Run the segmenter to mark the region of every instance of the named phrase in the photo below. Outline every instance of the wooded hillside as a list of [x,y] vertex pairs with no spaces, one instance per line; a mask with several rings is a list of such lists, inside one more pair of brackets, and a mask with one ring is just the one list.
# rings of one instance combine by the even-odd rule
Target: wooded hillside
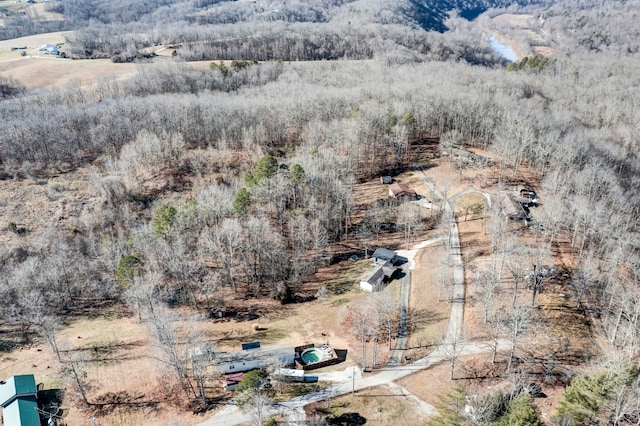
[[[378,2],[287,2],[285,7],[254,2],[142,2],[133,7],[115,2],[92,3],[64,0],[50,4],[66,15],[59,28],[80,28],[67,43],[85,57],[121,55],[133,61],[142,47],[159,43],[180,45],[173,58],[163,62],[141,61],[136,75],[129,80],[103,79],[96,85],[46,88],[27,91],[18,80],[0,78],[0,228],[0,324],[12,338],[0,338],[0,351],[29,343],[35,331],[54,345],[60,319],[83,316],[94,307],[121,305],[138,315],[171,305],[206,314],[232,299],[272,298],[287,304],[303,300],[305,280],[323,266],[353,253],[336,249],[345,240],[359,247],[373,247],[383,223],[410,233],[437,225],[437,217],[426,218],[405,207],[378,203],[357,211],[353,188],[358,183],[418,166],[429,167],[429,160],[419,155],[430,147],[486,150],[497,160],[478,167],[478,175],[491,176],[490,184],[508,188],[518,185],[518,169],[529,167],[545,193],[546,212],[539,235],[552,253],[569,247],[568,293],[618,357],[636,363],[640,338],[640,242],[638,229],[640,160],[638,36],[632,24],[637,2],[565,2],[522,8],[540,22],[559,52],[555,57],[521,61],[507,69],[474,28],[453,17],[457,32],[438,34],[419,27],[438,28],[445,17],[423,2],[381,2],[375,14],[362,12]],[[24,15],[5,17],[4,38],[21,34]],[[51,211],[23,203],[23,198],[37,192],[43,194]],[[470,14],[491,5],[480,2],[448,4]],[[185,61],[211,59],[210,70],[198,70]],[[186,367],[173,364],[182,383],[188,383]],[[637,407],[628,409],[627,424],[640,418]],[[592,418],[606,419],[615,409],[604,408]],[[624,391],[640,401],[637,386]],[[31,23],[34,32],[46,24]]]

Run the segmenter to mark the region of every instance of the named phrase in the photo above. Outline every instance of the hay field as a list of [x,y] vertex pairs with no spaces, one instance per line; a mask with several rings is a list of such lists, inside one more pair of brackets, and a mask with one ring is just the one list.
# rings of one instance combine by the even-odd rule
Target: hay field
[[72,60],[43,55],[36,57],[28,57],[0,62],[0,72],[4,75],[19,81],[29,89],[54,86],[61,87],[67,86],[72,82],[78,82],[82,86],[90,85],[104,78],[113,76],[117,79],[127,79],[136,73],[137,65],[133,63],[117,64],[107,59],[85,60]]
[[29,48],[36,48],[47,43],[53,44],[65,42],[65,35],[70,35],[73,31],[68,31],[64,32],[60,32],[44,33],[35,35],[0,41],[0,51],[8,50],[10,51],[11,46],[25,45]]

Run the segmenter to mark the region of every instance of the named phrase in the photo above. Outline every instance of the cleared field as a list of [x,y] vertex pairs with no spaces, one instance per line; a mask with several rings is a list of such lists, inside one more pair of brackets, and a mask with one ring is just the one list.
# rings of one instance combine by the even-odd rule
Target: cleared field
[[45,3],[38,3],[30,6],[28,9],[38,20],[43,21],[48,21],[61,20],[64,18],[64,14],[53,12],[48,11]]
[[[139,66],[148,66],[150,63],[114,63],[109,59],[76,60],[64,59],[45,55],[36,51],[30,50],[30,53],[38,55],[31,57],[22,57],[18,51],[0,51],[0,71],[3,75],[19,81],[29,89],[47,87],[62,87],[67,86],[72,82],[81,86],[89,86],[96,83],[104,78],[113,77],[118,80],[124,80],[136,74]],[[189,65],[195,68],[202,69],[208,68],[211,61],[202,61],[200,62],[190,62]],[[167,57],[158,57],[154,62],[167,61]]]
[[533,15],[525,14],[514,14],[506,13],[494,17],[493,19],[495,23],[503,25],[507,25],[519,28],[528,29],[529,25],[528,23],[529,19],[533,18]]
[[79,61],[50,57],[43,57],[24,58],[0,63],[0,72],[7,76],[19,81],[28,88],[48,87],[55,86],[60,87],[67,86],[71,82],[78,82],[82,85],[89,85],[98,81],[102,78],[113,76],[117,79],[129,78],[136,73],[137,65],[133,63],[117,64],[107,59]]
[[12,46],[25,45],[29,48],[35,48],[47,43],[55,44],[65,42],[64,35],[70,35],[73,31],[68,31],[64,32],[58,32],[46,33],[29,36],[7,40],[0,41],[0,50],[10,50]]

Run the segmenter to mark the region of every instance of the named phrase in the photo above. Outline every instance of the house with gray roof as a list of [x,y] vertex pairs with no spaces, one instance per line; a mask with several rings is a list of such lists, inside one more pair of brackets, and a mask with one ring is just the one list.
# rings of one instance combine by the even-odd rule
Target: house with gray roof
[[293,346],[289,344],[276,345],[260,347],[233,352],[219,352],[214,354],[214,358],[216,369],[224,374],[243,372],[249,371],[254,369],[265,368],[272,366],[281,365],[287,366],[294,365],[296,352]]
[[397,255],[395,251],[380,247],[375,250],[372,256],[376,264],[384,264],[388,262],[392,264],[397,260]]

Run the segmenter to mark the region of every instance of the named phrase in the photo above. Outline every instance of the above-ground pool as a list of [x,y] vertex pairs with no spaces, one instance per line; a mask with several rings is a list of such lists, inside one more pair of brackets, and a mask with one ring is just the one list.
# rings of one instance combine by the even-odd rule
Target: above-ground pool
[[311,364],[319,362],[323,359],[323,352],[320,350],[316,348],[310,348],[303,351],[300,356],[302,360],[305,364]]

